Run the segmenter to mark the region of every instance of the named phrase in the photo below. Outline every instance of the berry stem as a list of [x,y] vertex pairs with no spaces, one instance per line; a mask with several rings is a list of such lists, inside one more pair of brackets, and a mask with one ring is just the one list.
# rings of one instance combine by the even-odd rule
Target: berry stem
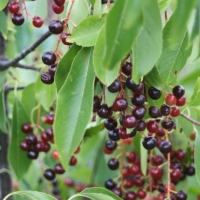
[[186,119],[192,123],[192,124],[200,126],[200,122],[197,121],[182,113],[180,113],[180,116],[184,117]]
[[165,16],[165,22],[167,22],[168,21],[168,17],[167,12],[166,10],[164,14]]

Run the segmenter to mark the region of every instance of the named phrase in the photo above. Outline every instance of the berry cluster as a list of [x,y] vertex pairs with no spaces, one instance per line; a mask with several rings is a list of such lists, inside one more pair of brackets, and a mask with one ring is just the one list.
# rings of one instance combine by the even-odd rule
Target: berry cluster
[[[104,154],[114,154],[115,156],[111,157],[108,162],[108,166],[110,170],[115,170],[119,169],[120,173],[119,177],[115,179],[108,179],[105,183],[105,187],[126,200],[144,199],[148,192],[152,192],[156,190],[161,193],[157,197],[157,199],[162,199],[167,198],[168,195],[174,196],[174,199],[183,200],[187,199],[187,194],[183,191],[176,192],[174,185],[185,178],[186,175],[195,175],[195,169],[191,164],[187,166],[184,160],[186,156],[185,151],[178,149],[180,150],[175,151],[170,141],[170,133],[176,128],[174,118],[180,115],[180,111],[179,107],[184,105],[186,103],[185,92],[184,88],[180,85],[175,86],[172,90],[172,93],[168,94],[153,87],[144,81],[137,84],[134,81],[131,77],[132,69],[132,63],[123,60],[118,77],[111,85],[107,87],[98,81],[98,79],[95,80],[95,85],[99,84],[102,88],[102,93],[99,95],[95,95],[93,101],[93,109],[94,113],[104,120],[104,126],[108,131],[108,138],[105,143],[104,150]],[[140,164],[140,158],[135,151],[126,150],[126,146],[134,142],[134,138],[138,133],[142,139],[142,144],[145,149],[149,151],[148,167],[147,171],[148,177],[145,177],[142,172]],[[106,104],[105,97],[105,88],[111,93],[116,93],[116,97],[111,107]],[[170,175],[170,179],[167,184],[163,184],[162,178],[163,174],[162,166],[168,165],[168,172]],[[159,107],[149,105],[148,99],[151,99],[155,101],[161,98],[161,94],[165,96],[165,102]],[[154,148],[158,148],[161,154],[162,155],[157,155],[154,150]],[[137,191],[129,190],[134,187],[138,187]],[[169,183],[173,186],[168,192]]]

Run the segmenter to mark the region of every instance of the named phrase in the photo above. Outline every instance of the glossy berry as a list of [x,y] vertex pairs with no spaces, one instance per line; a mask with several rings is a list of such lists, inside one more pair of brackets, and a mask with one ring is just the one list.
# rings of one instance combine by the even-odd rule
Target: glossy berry
[[11,19],[12,19],[13,24],[17,26],[19,26],[23,24],[24,22],[24,18],[22,14],[20,14],[16,13],[18,14],[13,14]]
[[179,106],[184,106],[186,102],[186,98],[184,96],[180,98],[177,98],[177,100],[176,105]]
[[172,91],[173,91],[174,96],[177,96],[175,97],[180,98],[184,96],[185,92],[185,90],[183,86],[179,85],[178,85],[174,87]]
[[30,147],[26,140],[22,141],[20,144],[20,148],[25,151],[27,151],[31,148]]
[[160,109],[154,106],[150,106],[149,109],[149,115],[153,118],[157,118],[161,116],[160,111]]
[[168,94],[165,99],[166,103],[167,104],[171,106],[171,105],[175,105],[177,101],[176,95],[175,97],[173,94]]
[[22,125],[21,128],[22,132],[27,133],[33,132],[31,131],[33,130],[31,124],[27,123],[26,123]]
[[95,112],[98,108],[99,109],[101,103],[100,99],[96,94],[93,98],[93,109]]
[[28,158],[33,159],[37,159],[38,157],[38,152],[34,150],[29,150],[27,153]]
[[141,94],[144,90],[144,84],[141,82],[140,82],[137,87],[136,89],[132,90],[134,93],[135,94]]
[[163,162],[163,157],[159,155],[154,155],[152,158],[152,163],[157,166],[161,165]]
[[129,128],[134,128],[136,125],[136,118],[132,115],[127,115],[127,117],[126,115],[123,121],[123,123],[124,127]]
[[184,191],[180,190],[182,191],[178,191],[176,195],[176,200],[186,200],[187,199],[187,195]]
[[135,129],[138,131],[144,131],[146,128],[146,122],[142,120],[141,120],[137,121],[137,123]]
[[115,141],[111,140],[107,140],[105,145],[108,150],[113,151],[116,149],[117,145],[117,143]]
[[159,150],[163,153],[170,153],[172,149],[172,147],[171,143],[167,141],[165,141],[161,142],[161,144],[159,146]]
[[72,43],[68,42],[67,43],[67,38],[72,35],[68,33],[63,33],[61,37],[62,41],[63,44],[66,45],[72,45]]
[[126,75],[128,76],[131,75],[132,69],[132,64],[130,62],[126,62],[125,65],[122,66],[122,72]]
[[61,6],[64,5],[65,1],[66,0],[54,0],[54,1],[57,6]]
[[114,188],[112,191],[113,193],[120,197],[124,194],[123,193],[121,189],[119,188]]
[[181,161],[185,159],[186,155],[186,152],[182,150],[177,150],[175,155],[177,159]]
[[146,193],[143,189],[139,189],[137,192],[137,197],[140,199],[144,199],[146,197]]
[[46,84],[52,84],[54,81],[54,77],[49,74],[49,72],[43,72],[41,75],[41,81]]
[[62,33],[64,28],[62,22],[58,20],[54,20],[50,22],[49,27],[49,31],[53,34],[58,34]]
[[156,139],[155,138],[151,136],[148,136],[144,138],[142,142],[143,146],[146,150],[150,150],[154,148],[155,148],[156,144]]
[[126,85],[128,89],[133,90],[137,89],[138,85],[135,83],[131,77],[130,77],[126,79]]
[[48,136],[47,136],[46,132],[44,132],[41,134],[41,138],[43,142],[48,142],[49,140]]
[[108,132],[108,137],[113,141],[118,141],[120,138],[118,134],[119,129],[114,129]]
[[122,114],[119,119],[119,121],[121,125],[122,127],[123,125],[123,121],[125,117],[126,116]]
[[107,108],[109,107],[105,104],[104,104],[100,106],[97,112],[98,116],[102,118],[108,118],[112,116],[112,112],[110,108]]
[[117,121],[115,119],[111,118],[107,119],[105,119],[104,123],[104,127],[109,130],[112,130],[116,128],[117,126]]
[[48,71],[51,76],[54,77],[57,69],[57,64],[52,64],[54,65],[50,65]]
[[145,117],[146,112],[146,108],[143,106],[139,107],[135,107],[132,112],[133,116],[136,116],[134,117],[138,120],[143,119],[144,115]]
[[119,163],[118,159],[114,158],[111,158],[108,162],[108,166],[111,170],[115,170],[118,169],[119,165]]
[[159,127],[156,133],[157,136],[163,137],[165,134],[165,132],[163,128]]
[[73,166],[77,164],[77,158],[74,156],[72,156],[70,160],[69,165]]
[[59,163],[55,165],[54,168],[54,172],[57,174],[61,174],[65,173],[65,171],[60,163]]
[[8,9],[10,12],[15,14],[18,13],[18,12],[20,8],[19,3],[15,1],[10,3],[9,2]]
[[109,86],[108,87],[108,91],[112,93],[114,93],[119,92],[121,88],[120,83],[118,80],[116,80]]
[[148,91],[148,94],[151,99],[156,100],[160,98],[161,96],[161,91],[156,89],[157,88],[151,87],[150,87]]
[[134,164],[130,167],[130,169],[129,170],[131,174],[135,176],[136,175],[140,173],[140,167],[138,165]]
[[165,193],[169,192],[167,191],[170,190],[174,191],[175,189],[175,187],[173,183],[170,183],[170,185],[166,184],[164,185],[164,189]]
[[174,126],[174,121],[170,118],[166,119],[166,118],[163,120],[162,120],[161,124],[163,128],[169,130],[173,128]]
[[59,159],[59,155],[57,150],[54,150],[51,155],[52,157],[53,158],[57,160]]
[[116,187],[116,183],[111,179],[107,179],[109,180],[105,181],[105,184],[104,184],[107,189],[111,190],[115,188]]
[[122,139],[126,139],[129,138],[129,133],[128,135],[125,127],[120,127],[118,132],[118,136]]
[[33,26],[37,27],[35,28],[40,28],[43,24],[44,21],[40,18],[42,17],[36,16],[32,19],[32,22]]
[[171,113],[169,114],[173,117],[176,117],[180,115],[180,111],[178,107],[176,106],[172,106],[171,109]]
[[145,183],[143,179],[137,178],[135,178],[134,181],[135,186],[140,187],[142,187],[144,184]]
[[128,105],[128,103],[125,98],[116,98],[112,106],[112,110],[115,111],[123,111],[127,109]]
[[[52,191],[52,192],[54,195],[58,195],[60,193],[60,189],[58,187],[54,187]],[[57,199],[57,198],[56,197],[56,199]]]
[[193,176],[195,173],[195,168],[192,166],[188,167],[187,167],[185,171],[188,176]]
[[41,141],[40,141],[36,144],[35,149],[36,151],[40,152],[44,151],[45,145],[45,143]]
[[162,176],[162,169],[156,166],[154,167],[150,170],[150,173],[153,179],[160,179]]
[[43,152],[44,150],[44,152],[48,152],[49,151],[51,147],[49,143],[45,143],[44,146]]
[[52,4],[52,10],[55,12],[53,13],[60,14],[64,11],[64,6],[63,5],[61,6],[55,5],[57,4]]
[[170,173],[170,178],[171,176],[172,181],[178,181],[180,179],[181,175],[181,171],[178,169],[176,168],[171,170],[173,171]]
[[53,65],[56,61],[56,56],[54,52],[50,51],[46,52],[42,55],[42,60],[44,64],[49,65]]
[[144,104],[145,100],[145,99],[144,95],[140,94],[138,94],[134,95],[134,96],[131,101],[132,101],[132,103],[136,106],[142,106]]
[[53,138],[54,137],[54,133],[52,128],[49,128],[45,130],[45,132],[47,136],[49,139],[49,140]]
[[129,152],[127,156],[126,157],[127,161],[131,163],[135,161],[136,157],[136,153],[134,152]]
[[133,180],[129,179],[126,179],[123,184],[125,188],[129,188],[128,189],[132,188],[134,184]]
[[44,174],[43,174],[46,179],[50,181],[54,180],[55,176],[55,173],[52,169],[48,169],[44,171]]
[[36,145],[37,143],[37,137],[33,134],[28,135],[26,136],[26,140],[27,144],[32,145]]
[[137,196],[135,192],[130,191],[126,193],[125,200],[136,200],[137,198]]
[[158,123],[155,121],[150,120],[150,121],[147,122],[147,130],[152,133],[156,133],[158,129]]
[[160,109],[161,114],[164,116],[166,116],[170,114],[170,107],[168,105],[164,104],[163,104]]

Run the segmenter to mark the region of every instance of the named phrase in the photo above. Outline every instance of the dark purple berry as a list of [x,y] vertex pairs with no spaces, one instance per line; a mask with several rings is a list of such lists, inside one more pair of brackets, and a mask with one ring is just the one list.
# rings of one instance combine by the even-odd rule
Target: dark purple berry
[[111,118],[107,119],[105,119],[104,124],[104,125],[106,129],[111,130],[115,129],[117,126],[117,121],[115,119]]
[[108,137],[113,141],[118,141],[120,138],[118,134],[119,129],[118,131],[118,129],[114,129],[110,131],[109,130]]
[[120,82],[117,80],[115,80],[108,88],[109,92],[114,93],[119,92],[121,88],[120,86]]
[[137,131],[144,131],[146,128],[146,122],[142,120],[139,120],[137,123],[137,124],[135,128]]
[[107,179],[109,180],[105,181],[105,187],[110,190],[114,189],[116,187],[116,183],[111,179]]
[[132,112],[133,116],[136,116],[134,117],[138,120],[143,119],[144,115],[145,117],[146,112],[146,108],[143,106],[139,107],[135,107]]
[[160,98],[161,96],[161,91],[156,89],[157,88],[151,87],[150,87],[148,91],[148,94],[151,99],[156,100]]
[[64,28],[62,22],[58,20],[54,20],[50,22],[49,27],[49,31],[53,34],[59,34],[63,32]]
[[50,181],[54,180],[55,176],[55,173],[52,169],[48,169],[44,171],[44,174],[43,174],[46,179]]
[[33,159],[37,159],[38,157],[38,152],[34,150],[29,150],[27,153],[28,158]]
[[186,200],[187,198],[187,194],[185,192],[181,190],[182,191],[178,191],[178,193],[176,195],[176,200]]
[[180,98],[184,96],[185,92],[185,90],[183,86],[179,85],[178,85],[173,88],[173,92],[174,96],[177,96],[175,97]]
[[140,94],[138,94],[134,95],[134,96],[131,101],[132,101],[132,103],[136,106],[142,106],[144,104],[145,100],[145,99],[144,95]]
[[116,149],[117,145],[117,143],[115,141],[111,140],[107,140],[105,145],[108,150],[113,151]]
[[49,65],[53,65],[56,61],[56,56],[54,52],[50,51],[49,52],[45,52],[42,56],[42,60],[44,64]]
[[163,153],[170,153],[172,149],[172,147],[171,143],[167,141],[165,141],[161,142],[161,144],[159,146],[159,150]]
[[19,26],[23,24],[24,22],[24,18],[22,14],[18,13],[17,14],[13,14],[12,17],[12,21],[14,25]]
[[144,138],[142,143],[144,148],[148,150],[150,150],[156,147],[156,139],[155,138],[151,136],[148,136]]
[[100,106],[97,112],[98,116],[102,118],[108,118],[112,116],[112,112],[110,108],[107,108],[109,107],[105,104],[104,104]]
[[57,68],[57,64],[54,64],[49,66],[49,70],[48,71],[51,76],[54,76],[56,72]]
[[54,81],[54,77],[49,74],[49,72],[43,72],[41,75],[41,81],[46,84],[52,84]]
[[164,129],[168,129],[169,130],[173,128],[174,126],[174,121],[170,118],[162,120],[161,124]]
[[108,162],[108,166],[111,170],[115,170],[118,169],[119,165],[119,163],[118,159],[114,158],[111,158]]
[[61,174],[65,173],[65,171],[61,164],[59,163],[55,165],[54,168],[54,172],[57,174]]
[[170,106],[169,106],[165,104],[163,104],[160,109],[161,114],[164,116],[166,116],[170,114]]
[[131,90],[134,90],[138,88],[138,85],[135,83],[134,82],[130,76],[128,79],[127,77],[126,84],[127,88]]
[[149,114],[152,118],[156,118],[161,117],[160,111],[159,108],[158,108],[154,106],[150,106],[149,109]]
[[112,109],[114,111],[122,111],[126,110],[127,106],[128,108],[128,103],[125,98],[119,98],[115,99],[115,100],[113,104]]
[[131,75],[132,69],[132,64],[130,62],[126,62],[125,65],[122,66],[122,72],[126,75],[128,76]]

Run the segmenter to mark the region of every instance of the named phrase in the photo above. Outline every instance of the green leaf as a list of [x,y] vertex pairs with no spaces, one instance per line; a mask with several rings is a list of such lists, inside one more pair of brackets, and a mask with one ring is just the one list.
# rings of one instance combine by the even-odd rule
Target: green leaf
[[94,16],[99,17],[101,17],[102,13],[102,7],[101,0],[96,0],[94,4]]
[[22,104],[28,115],[30,115],[33,108],[36,106],[37,102],[35,96],[35,84],[33,83],[29,85],[23,90],[22,97]]
[[147,76],[148,81],[155,87],[159,88],[163,88],[165,86],[173,85],[177,78],[176,72],[178,73],[184,66],[186,62],[188,57],[190,56],[192,48],[188,46],[188,35],[186,31],[183,34],[179,35],[179,37],[177,41],[173,43],[171,42],[172,34],[171,29],[173,24],[176,17],[176,13],[174,13],[167,23],[163,31],[163,48],[162,53],[156,65]]
[[160,16],[160,12],[158,7],[157,0],[147,0],[147,2],[144,7],[143,9],[144,23],[144,27],[135,42],[133,48],[133,59],[134,63],[133,65],[132,76],[133,80],[137,83],[139,82],[140,78],[147,74],[154,66],[158,59],[162,51],[162,25]]
[[200,154],[200,136],[198,132],[196,132],[195,145],[194,159],[195,163],[194,161],[195,165],[196,173],[195,173],[199,184],[200,186],[200,158],[199,160]]
[[19,195],[24,196],[24,198],[26,197],[27,199],[27,197],[32,200],[57,200],[52,196],[42,192],[32,191],[16,191],[18,192],[13,192],[5,197],[3,200],[9,199],[7,198],[13,195]]
[[123,60],[130,51],[135,39],[139,32],[142,26],[142,10],[143,2],[146,0],[128,0],[124,1],[120,0],[117,0],[109,13],[107,17],[106,28],[106,51],[103,58],[104,69],[114,69],[115,65],[117,64]]
[[48,3],[47,1],[49,0],[39,0],[41,1],[36,1],[35,12],[35,16],[40,16],[43,20],[46,19],[46,18],[48,14]]
[[8,2],[8,0],[1,0],[0,3],[0,11],[4,9],[6,6]]
[[81,193],[73,195],[72,197],[67,200],[75,199],[73,198],[78,197],[85,197],[95,200],[104,200],[102,199],[111,200],[118,200],[122,199],[120,198],[110,191],[106,189],[102,188],[92,187],[93,188],[89,188],[82,191]]
[[7,17],[5,13],[6,12],[0,11],[0,20],[1,18],[0,23],[0,31],[5,39],[7,39]]
[[0,94],[0,112],[1,110],[0,115],[0,130],[4,132],[4,133],[8,133],[7,123],[8,121],[6,116],[6,112],[4,98],[4,91],[1,91]]
[[200,96],[200,77],[198,77],[198,78],[195,85],[193,93],[191,97],[191,100],[188,102],[190,102],[190,106],[199,106]]
[[69,72],[71,68],[72,63],[77,54],[81,49],[81,47],[74,44],[67,52],[60,61],[57,67],[55,78],[56,88],[57,86],[57,92],[59,92],[64,83],[67,78]]
[[68,42],[76,43],[78,45],[86,47],[94,46],[96,43],[97,38],[100,31],[102,27],[105,23],[105,16],[107,15],[105,15],[100,19],[95,16],[91,16],[82,21],[73,32],[71,36],[68,38],[67,39]]
[[170,6],[170,2],[171,4],[172,0],[160,0],[158,3],[161,13],[162,12],[166,11],[166,9]]
[[36,99],[42,106],[46,111],[49,111],[49,109],[52,105],[56,98],[56,88],[54,84],[49,85],[45,84],[41,81],[40,76],[39,76],[35,84],[35,91]]
[[176,12],[176,17],[174,18],[174,22],[171,27],[171,35],[172,33],[171,41],[172,43],[177,41],[178,38],[185,33],[186,26],[191,13],[194,6],[196,2],[196,0],[180,0],[182,1],[178,1],[178,3],[177,8],[175,12]]
[[67,79],[65,83],[58,94],[58,100],[55,121],[54,123],[55,139],[59,154],[64,167],[67,168],[70,158],[74,151],[80,143],[82,139],[85,132],[86,127],[89,122],[91,118],[93,97],[94,78],[94,74],[92,62],[92,54],[93,52],[91,48],[83,48],[77,55],[73,63]]
[[119,93],[114,93],[108,92],[110,91],[106,88],[108,87],[105,87],[105,102],[109,108],[110,107],[112,106],[115,99],[117,98],[118,94]]
[[8,71],[6,69],[5,71],[1,71],[0,74],[0,92],[4,86],[5,80],[6,80],[6,76]]
[[27,153],[20,149],[20,142],[25,139],[25,135],[21,130],[21,125],[30,121],[23,107],[22,106],[20,101],[16,98],[15,101],[13,110],[12,121],[12,129],[11,142],[9,147],[8,158],[9,162],[13,169],[18,179],[22,178],[23,176],[27,171],[30,165],[31,161],[27,156]]
[[148,151],[143,147],[142,140],[140,140],[140,153],[141,161],[140,159],[141,165],[141,169],[144,176],[147,174],[147,165]]
[[188,146],[188,139],[184,133],[185,132],[178,133],[174,132],[170,134],[170,138],[172,143],[172,146],[174,147],[174,151],[175,150],[181,149],[186,151]]
[[98,37],[94,50],[94,55],[93,59],[94,69],[96,75],[102,83],[109,86],[112,82],[116,79],[119,72],[120,64],[120,62],[119,61],[113,69],[114,70],[105,70],[103,69],[103,65],[102,58],[104,57],[105,51],[105,26],[103,26],[98,36]]

